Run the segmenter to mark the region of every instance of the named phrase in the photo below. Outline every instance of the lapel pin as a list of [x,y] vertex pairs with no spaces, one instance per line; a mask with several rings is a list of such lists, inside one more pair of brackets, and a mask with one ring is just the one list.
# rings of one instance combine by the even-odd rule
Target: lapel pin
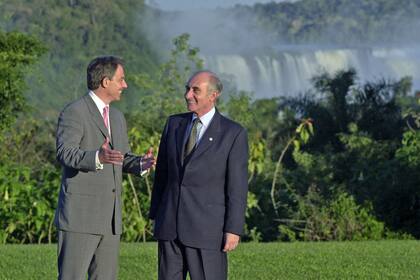
[[213,138],[211,137],[210,136],[209,141],[213,141]]

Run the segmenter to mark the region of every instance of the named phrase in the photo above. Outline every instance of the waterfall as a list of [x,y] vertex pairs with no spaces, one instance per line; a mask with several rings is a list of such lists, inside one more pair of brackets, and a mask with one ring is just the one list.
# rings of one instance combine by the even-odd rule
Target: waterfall
[[320,49],[290,49],[273,51],[256,55],[222,54],[203,55],[205,67],[221,75],[227,75],[232,78],[238,90],[253,91],[256,98],[262,98],[280,96],[292,96],[305,91],[311,88],[311,78],[324,72],[333,74],[340,70],[346,70],[352,67],[356,70],[360,82],[373,81],[382,78],[396,80],[404,76],[413,76],[414,89],[420,89],[420,50],[413,48],[376,48]]

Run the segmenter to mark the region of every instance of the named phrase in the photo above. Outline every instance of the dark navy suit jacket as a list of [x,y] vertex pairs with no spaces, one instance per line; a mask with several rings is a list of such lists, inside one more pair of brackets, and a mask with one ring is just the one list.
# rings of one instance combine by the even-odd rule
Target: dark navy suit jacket
[[192,153],[188,160],[184,161],[183,156],[185,145],[185,136],[188,125],[192,119],[192,113],[187,113],[170,116],[167,121],[161,139],[158,155],[149,217],[155,221],[154,237],[160,240],[174,240],[178,238],[184,245],[197,248],[214,249],[221,249],[223,245],[223,237],[225,232],[241,235],[243,231],[248,188],[247,179],[248,146],[246,129],[233,121],[223,116],[216,110],[215,115],[196,148]]

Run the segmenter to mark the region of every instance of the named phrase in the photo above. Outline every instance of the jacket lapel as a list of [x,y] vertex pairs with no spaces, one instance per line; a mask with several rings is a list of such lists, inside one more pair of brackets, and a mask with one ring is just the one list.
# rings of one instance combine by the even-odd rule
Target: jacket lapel
[[185,146],[185,136],[186,132],[189,122],[192,118],[192,114],[186,114],[184,118],[180,121],[175,133],[176,133],[176,141],[177,152],[179,161],[183,166],[183,157]]
[[202,136],[192,156],[191,160],[192,160],[197,157],[198,157],[212,146],[219,138],[221,132],[221,128],[220,123],[221,117],[220,113],[216,110],[215,114],[209,126]]
[[84,101],[85,101],[89,110],[92,119],[101,132],[105,138],[108,137],[112,142],[112,140],[104,123],[102,116],[93,100],[92,99],[89,95],[85,95],[84,97]]
[[114,146],[118,143],[114,143],[116,142],[116,138],[120,135],[122,135],[122,132],[120,131],[121,125],[122,124],[118,123],[118,119],[116,111],[110,106],[109,114],[109,118],[111,130],[111,136],[110,141]]

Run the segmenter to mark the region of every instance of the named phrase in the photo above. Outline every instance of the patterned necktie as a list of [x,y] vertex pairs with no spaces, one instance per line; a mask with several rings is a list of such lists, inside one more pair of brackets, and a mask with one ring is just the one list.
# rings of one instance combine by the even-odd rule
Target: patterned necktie
[[108,130],[108,132],[110,132],[108,120],[109,110],[109,106],[105,106],[103,109],[103,118],[105,126]]
[[198,117],[194,119],[191,131],[186,145],[184,154],[184,158],[188,156],[194,148],[195,147],[198,133],[198,127],[201,122],[199,118]]

